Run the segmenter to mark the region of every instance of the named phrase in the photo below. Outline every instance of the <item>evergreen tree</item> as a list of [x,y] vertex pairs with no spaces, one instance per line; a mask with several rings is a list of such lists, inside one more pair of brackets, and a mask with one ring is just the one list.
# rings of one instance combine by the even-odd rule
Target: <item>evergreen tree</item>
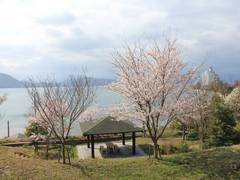
[[218,146],[229,145],[233,144],[236,138],[236,129],[235,131],[236,121],[233,112],[229,107],[224,104],[222,99],[219,97],[214,96],[212,104],[212,113],[210,114],[209,133],[209,145]]

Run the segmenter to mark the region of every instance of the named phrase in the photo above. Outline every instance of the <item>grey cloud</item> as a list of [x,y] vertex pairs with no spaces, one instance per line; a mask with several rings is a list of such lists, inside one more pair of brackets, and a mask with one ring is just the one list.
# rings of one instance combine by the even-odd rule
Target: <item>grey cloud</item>
[[[240,24],[239,20],[240,14],[238,10],[240,3],[238,0],[231,0],[227,1],[223,0],[181,1],[183,0],[162,1],[152,0],[146,1],[135,0],[130,2],[126,0],[120,3],[118,1],[115,8],[115,2],[111,2],[116,11],[114,14],[108,14],[106,21],[100,20],[101,24],[97,23],[97,18],[90,19],[86,16],[84,21],[87,25],[92,26],[91,32],[88,32],[89,28],[84,27],[83,20],[79,15],[66,12],[37,19],[38,23],[45,29],[47,35],[55,40],[51,43],[46,45],[46,48],[54,48],[54,52],[48,52],[44,55],[40,54],[36,49],[29,47],[17,47],[12,50],[4,49],[0,52],[0,57],[14,56],[18,59],[17,54],[27,57],[31,57],[39,56],[40,58],[32,67],[29,72],[37,73],[41,74],[43,69],[46,72],[53,72],[62,76],[79,70],[83,67],[85,67],[96,76],[114,76],[111,67],[111,54],[113,48],[120,47],[125,41],[152,40],[158,40],[165,36],[176,36],[183,45],[184,58],[192,63],[199,63],[206,60],[206,66],[213,66],[217,72],[224,76],[240,77],[240,73],[238,69],[240,66],[240,48],[239,44],[240,40]],[[66,35],[59,26],[63,25],[71,33]],[[106,4],[103,13],[107,14],[112,5]],[[162,17],[161,12],[167,15]],[[96,24],[91,22],[96,19]],[[183,42],[194,42],[189,44]]]
[[100,35],[92,35],[85,33],[79,28],[73,28],[70,36],[64,37],[60,39],[56,42],[56,46],[64,50],[78,53],[85,52],[93,51],[97,49],[104,48],[102,49],[112,47],[113,42],[112,41],[109,37],[105,37]]
[[48,28],[50,29],[46,29],[46,33],[51,37],[56,38],[60,38],[64,37],[64,33],[60,30],[55,30],[57,29]]
[[[96,58],[92,58],[90,57],[85,59],[81,57],[74,57],[74,61],[72,61],[72,58],[67,56],[60,58],[55,55],[46,55],[48,56],[43,56],[35,62],[32,66],[32,72],[27,76],[31,75],[36,76],[46,77],[50,75],[54,75],[56,79],[62,80],[66,79],[67,76],[73,74],[78,74],[84,69],[89,76],[94,77],[104,78],[108,78],[112,76],[111,67],[111,63],[107,62],[105,58],[100,57]],[[44,74],[42,74],[43,68],[44,70]],[[102,70],[105,69],[105,71]]]
[[72,24],[76,19],[76,18],[72,13],[66,12],[65,13],[57,14],[52,15],[41,18],[39,18],[38,17],[37,22],[44,25],[50,25],[54,26],[61,25],[65,25]]
[[15,59],[16,61],[20,60],[24,60],[34,58],[36,56],[40,55],[40,51],[36,48],[32,46],[28,45],[4,45],[0,45],[0,60],[2,59],[6,59],[10,58],[11,59]]
[[[168,11],[168,15],[163,23],[159,20],[153,21],[146,26],[146,34],[149,33],[154,38],[159,38],[161,35],[160,30],[169,27],[172,31],[176,31],[177,37],[180,41],[183,39],[190,41],[194,41],[195,43],[186,48],[187,52],[186,52],[188,61],[200,63],[206,59],[207,66],[213,66],[226,80],[226,76],[237,78],[240,78],[239,68],[240,66],[240,48],[239,44],[240,40],[239,23],[240,12],[236,8],[240,3],[233,0],[228,2],[224,1],[180,1],[174,1],[174,3],[163,3],[161,7]],[[157,7],[154,0],[155,7]]]

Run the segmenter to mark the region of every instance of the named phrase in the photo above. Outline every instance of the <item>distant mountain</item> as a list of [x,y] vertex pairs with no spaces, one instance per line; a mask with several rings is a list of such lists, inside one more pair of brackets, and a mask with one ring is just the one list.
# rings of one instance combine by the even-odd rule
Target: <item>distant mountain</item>
[[[114,80],[112,79],[98,78],[88,77],[89,80],[93,86],[99,86],[106,85],[106,84],[114,82]],[[61,83],[65,84],[68,84],[69,82],[69,80],[66,80]]]
[[[19,88],[24,87],[24,83],[28,82],[26,81],[20,81],[11,76],[7,74],[0,73],[0,88]],[[99,86],[113,82],[113,80],[109,79],[97,78],[93,78],[91,77],[89,78],[92,84],[92,85],[97,86]],[[40,84],[37,86],[41,86]]]
[[94,86],[99,86],[114,82],[114,80],[113,79],[109,79],[97,78],[90,78],[90,80]]
[[229,74],[223,73],[221,74],[220,75],[221,79],[226,82],[230,83],[234,83],[235,81],[240,80],[240,75],[238,74]]
[[18,88],[23,87],[23,83],[19,81],[11,76],[6,74],[0,73],[0,88]]

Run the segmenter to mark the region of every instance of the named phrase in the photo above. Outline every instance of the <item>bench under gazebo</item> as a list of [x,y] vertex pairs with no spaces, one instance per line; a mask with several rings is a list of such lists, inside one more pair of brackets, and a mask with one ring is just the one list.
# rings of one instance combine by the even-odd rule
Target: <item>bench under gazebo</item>
[[142,128],[137,127],[132,123],[128,121],[116,121],[112,116],[111,118],[110,116],[103,119],[96,121],[90,121],[82,122],[81,121],[80,126],[83,136],[87,137],[87,145],[89,149],[91,143],[91,154],[92,158],[95,158],[94,145],[95,141],[95,137],[98,135],[122,134],[122,144],[125,145],[125,135],[129,133],[131,133],[132,137],[132,154],[135,155],[136,153],[136,132],[143,132]]

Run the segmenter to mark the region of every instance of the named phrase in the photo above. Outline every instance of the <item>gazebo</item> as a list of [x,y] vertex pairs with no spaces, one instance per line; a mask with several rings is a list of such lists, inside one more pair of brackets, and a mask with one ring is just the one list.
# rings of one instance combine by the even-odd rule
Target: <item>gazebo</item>
[[90,147],[90,142],[91,144],[91,154],[92,158],[95,158],[94,145],[95,141],[94,137],[97,135],[121,134],[122,136],[122,144],[125,145],[125,134],[127,133],[131,133],[132,135],[132,154],[135,155],[136,153],[136,132],[142,132],[143,130],[144,129],[134,126],[134,124],[128,121],[117,121],[112,117],[108,116],[107,118],[101,119],[97,121],[90,121],[82,122],[81,121],[80,126],[83,136],[87,136],[87,145],[89,149]]

